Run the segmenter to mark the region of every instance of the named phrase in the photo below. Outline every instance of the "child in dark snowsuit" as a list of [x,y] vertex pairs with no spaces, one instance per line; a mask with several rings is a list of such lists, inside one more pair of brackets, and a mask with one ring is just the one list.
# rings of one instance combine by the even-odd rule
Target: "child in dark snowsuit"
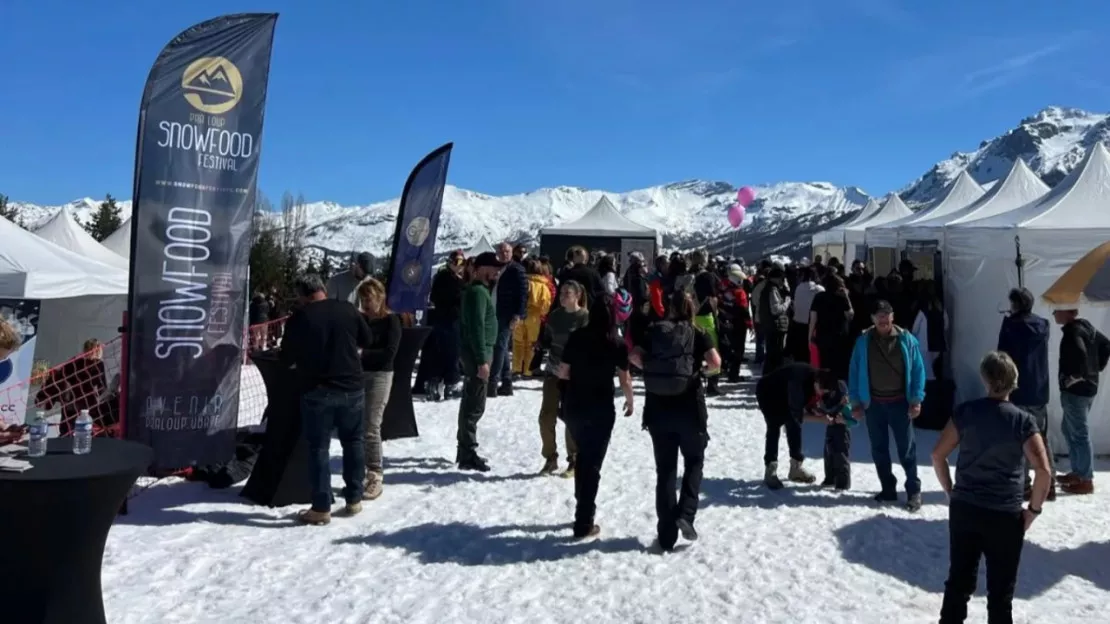
[[[837,388],[828,390],[817,399],[816,411],[826,416],[830,420],[826,426],[824,453],[824,468],[825,476],[821,487],[832,487],[839,491],[847,490],[851,488],[850,465],[850,446],[851,440],[850,429],[859,423],[852,418],[850,405],[847,399],[847,387],[843,381],[837,381]],[[838,416],[843,423],[835,421]]]

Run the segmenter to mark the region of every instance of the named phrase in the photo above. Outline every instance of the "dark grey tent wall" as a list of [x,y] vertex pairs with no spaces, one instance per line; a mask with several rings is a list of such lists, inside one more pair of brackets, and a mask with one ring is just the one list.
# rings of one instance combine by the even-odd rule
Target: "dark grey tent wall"
[[576,245],[581,245],[592,253],[603,251],[621,256],[621,266],[626,264],[625,249],[631,247],[637,250],[651,249],[651,253],[644,253],[649,263],[657,250],[655,237],[620,237],[577,235],[547,234],[541,236],[540,245],[540,254],[549,257],[555,266],[560,266],[564,259],[567,250]]

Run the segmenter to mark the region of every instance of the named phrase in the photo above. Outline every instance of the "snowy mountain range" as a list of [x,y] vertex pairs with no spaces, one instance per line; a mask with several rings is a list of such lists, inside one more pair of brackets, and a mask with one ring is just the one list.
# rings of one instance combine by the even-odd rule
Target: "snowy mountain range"
[[[537,243],[539,229],[577,219],[605,195],[627,218],[662,231],[665,248],[689,248],[706,245],[715,252],[728,252],[734,238],[724,216],[738,189],[727,182],[691,180],[622,193],[562,186],[515,195],[493,196],[448,185],[436,251],[469,248],[481,238]],[[1005,175],[1016,158],[1020,157],[1051,186],[1063,178],[1081,159],[1085,150],[1098,141],[1110,141],[1110,115],[1050,106],[1001,136],[984,141],[972,152],[958,152],[933,167],[898,194],[913,207],[928,204],[965,168],[981,184],[990,184]],[[767,253],[803,253],[813,233],[851,219],[870,197],[858,187],[841,187],[825,182],[783,182],[755,187],[758,198],[749,209],[746,223],[735,236],[737,254],[752,259]],[[328,201],[310,202],[305,209],[306,244],[338,252],[365,250],[378,255],[388,253],[400,199],[359,206],[344,206]],[[47,219],[60,208],[12,201],[30,227]],[[88,198],[66,204],[83,221],[97,207],[100,201]],[[131,202],[122,200],[119,205],[125,219],[130,214]],[[262,216],[279,224],[275,215]]]

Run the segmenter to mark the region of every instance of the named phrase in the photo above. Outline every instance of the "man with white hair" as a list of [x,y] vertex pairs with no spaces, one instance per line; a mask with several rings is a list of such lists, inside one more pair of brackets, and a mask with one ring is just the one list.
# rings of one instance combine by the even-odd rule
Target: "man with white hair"
[[513,394],[510,350],[512,333],[516,325],[525,317],[528,288],[526,275],[522,265],[514,260],[512,244],[503,241],[496,249],[497,260],[505,265],[500,275],[494,280],[493,295],[497,318],[497,336],[490,375],[488,381],[488,397],[509,396]]

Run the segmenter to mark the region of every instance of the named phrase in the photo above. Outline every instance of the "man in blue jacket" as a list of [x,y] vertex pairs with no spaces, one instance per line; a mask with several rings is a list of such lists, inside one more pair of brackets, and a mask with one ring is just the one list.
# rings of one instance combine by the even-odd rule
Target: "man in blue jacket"
[[[1033,313],[1034,296],[1027,288],[1014,288],[1009,291],[1010,314],[1003,319],[999,333],[997,349],[1008,354],[1015,363],[1018,370],[1018,388],[1011,394],[1010,401],[1033,416],[1036,425],[1042,436],[1048,455],[1050,472],[1055,475],[1054,456],[1048,441],[1048,407],[1050,391],[1050,378],[1048,354],[1050,330],[1049,320]],[[1031,474],[1027,471],[1025,478],[1025,497],[1028,501],[1032,490]],[[1055,500],[1055,483],[1053,483],[1047,500]]]
[[920,481],[917,474],[917,456],[913,420],[919,416],[924,398],[926,377],[924,362],[917,339],[910,332],[895,325],[893,307],[888,301],[879,301],[872,316],[873,326],[865,331],[855,342],[849,369],[848,391],[854,419],[865,419],[874,463],[883,489],[874,498],[880,502],[897,502],[897,482],[892,470],[890,435],[892,431],[901,466],[905,472],[906,510],[914,512],[921,508]]
[[521,264],[513,259],[513,247],[507,242],[502,242],[497,249],[497,260],[506,264],[495,285],[494,295],[498,326],[498,330],[488,387],[487,397],[509,396],[513,394],[511,371],[510,345],[513,328],[525,317],[527,296],[527,280],[525,272]]

